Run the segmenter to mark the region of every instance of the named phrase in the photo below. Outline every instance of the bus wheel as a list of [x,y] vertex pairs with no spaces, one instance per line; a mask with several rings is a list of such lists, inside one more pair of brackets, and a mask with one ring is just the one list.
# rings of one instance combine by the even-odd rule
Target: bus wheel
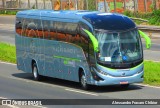
[[121,86],[123,89],[127,89],[129,86],[129,84],[123,84],[125,85],[121,85]]
[[35,64],[34,62],[32,71],[34,79],[35,80],[37,81],[40,80],[40,74],[39,76],[38,71],[36,63]]
[[88,90],[89,88],[89,86],[86,81],[86,77],[84,73],[85,72],[82,72],[80,78],[80,82],[81,86],[84,90]]

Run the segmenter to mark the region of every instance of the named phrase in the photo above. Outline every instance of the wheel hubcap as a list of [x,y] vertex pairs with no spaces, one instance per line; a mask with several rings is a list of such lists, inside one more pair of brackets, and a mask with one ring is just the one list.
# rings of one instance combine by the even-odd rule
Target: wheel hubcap
[[81,77],[81,83],[84,88],[86,85],[86,79],[84,75]]
[[37,78],[37,70],[34,66],[34,70],[33,73],[35,78]]

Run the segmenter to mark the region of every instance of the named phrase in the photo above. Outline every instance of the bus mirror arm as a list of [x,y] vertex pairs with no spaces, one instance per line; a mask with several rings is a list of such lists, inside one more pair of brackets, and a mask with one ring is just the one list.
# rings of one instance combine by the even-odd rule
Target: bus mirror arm
[[151,48],[151,40],[148,35],[147,35],[143,32],[140,30],[138,30],[139,33],[141,37],[145,39],[146,43],[146,48],[149,49]]

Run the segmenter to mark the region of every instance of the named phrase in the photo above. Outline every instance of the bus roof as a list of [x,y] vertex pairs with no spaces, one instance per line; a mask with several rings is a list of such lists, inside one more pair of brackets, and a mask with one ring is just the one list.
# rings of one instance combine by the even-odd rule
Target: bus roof
[[27,17],[27,15],[32,16],[39,18],[40,18],[39,16],[43,17],[47,17],[63,19],[84,20],[88,21],[93,27],[95,29],[111,30],[111,31],[115,30],[116,31],[126,30],[134,28],[136,28],[136,26],[134,22],[126,16],[120,14],[114,13],[103,13],[96,11],[77,10],[63,10],[59,11],[49,10],[27,10],[25,11],[21,11],[17,13],[17,17]]
[[114,13],[100,13],[96,14],[94,13],[92,14],[84,15],[83,18],[87,20],[87,21],[91,23],[95,30],[96,29],[108,30],[115,31],[113,30],[118,31],[122,31],[130,29],[136,28],[136,26],[134,22],[129,18],[126,16],[120,14]]
[[26,11],[21,11],[17,13],[17,17],[20,16],[25,15],[22,17],[26,17],[26,15],[34,16],[38,16],[37,17],[41,15],[41,17],[49,17],[58,18],[62,18],[73,19],[82,18],[82,16],[95,13],[99,13],[97,11],[93,11],[79,10],[73,10],[75,11],[71,10],[73,11],[69,10],[63,10],[59,11],[49,10],[24,10]]

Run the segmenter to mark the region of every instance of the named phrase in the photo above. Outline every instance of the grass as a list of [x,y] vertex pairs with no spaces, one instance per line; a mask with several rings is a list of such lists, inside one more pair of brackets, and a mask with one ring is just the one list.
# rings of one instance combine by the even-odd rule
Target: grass
[[19,11],[14,11],[4,10],[0,10],[0,15],[17,15],[15,14]]
[[[145,71],[144,78],[144,83],[147,84],[156,86],[160,86],[160,62],[146,61],[144,63],[144,73]],[[0,60],[3,61],[14,63],[16,63],[16,59],[15,46],[9,44],[3,43],[0,42]]]
[[146,61],[144,63],[144,73],[145,71],[144,76],[144,83],[147,84],[151,85],[160,86],[160,62]]
[[14,63],[16,63],[16,59],[15,46],[4,43],[1,43],[0,41],[0,60],[3,61]]

